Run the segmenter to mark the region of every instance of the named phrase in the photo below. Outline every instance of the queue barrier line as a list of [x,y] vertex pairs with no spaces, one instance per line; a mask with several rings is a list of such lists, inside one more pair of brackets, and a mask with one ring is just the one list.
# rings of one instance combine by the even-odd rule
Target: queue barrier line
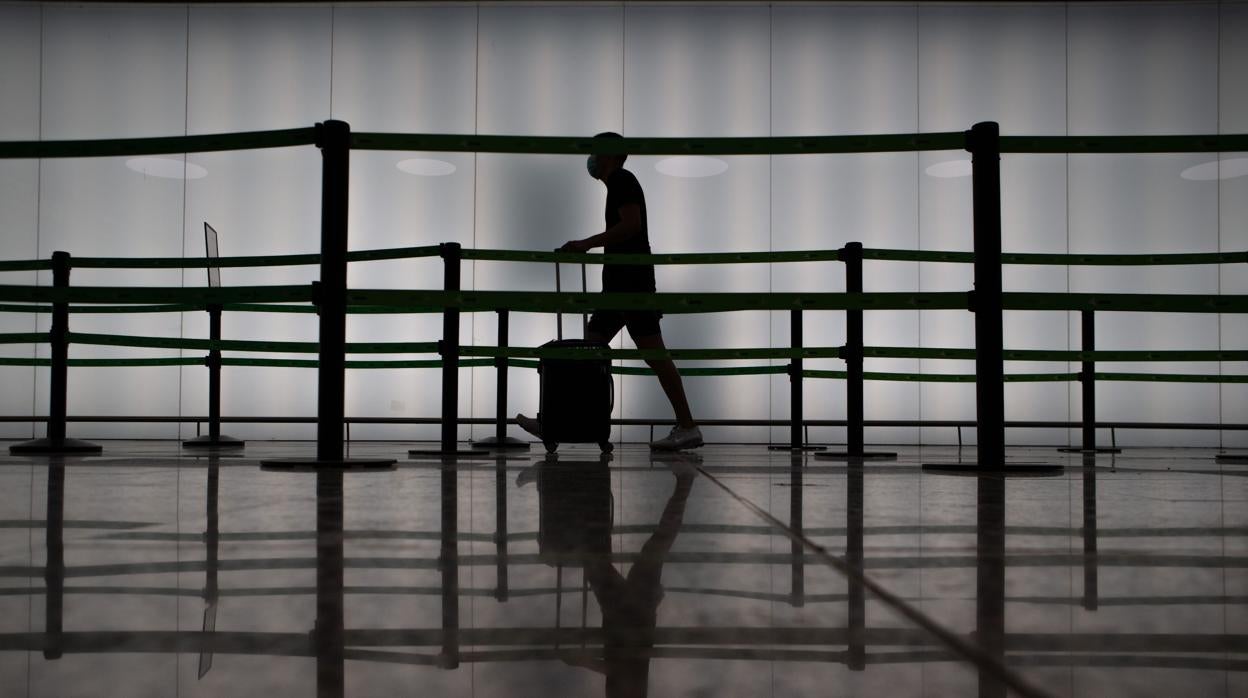
[[147,138],[70,140],[14,141],[0,142],[0,159],[69,158],[175,154],[306,146],[315,144],[316,129],[311,127],[293,129]]
[[[464,260],[549,263],[574,263],[604,265],[689,265],[712,264],[789,263],[843,261],[841,250],[810,250],[767,252],[672,253],[664,254],[600,254],[492,249],[464,249],[461,256]],[[1084,266],[1193,265],[1248,263],[1248,251],[1212,253],[1134,254],[1090,254],[1002,253],[1002,263],[1021,265]],[[214,259],[165,257],[159,258],[126,258],[74,257],[73,268],[155,269],[174,268],[221,268],[316,265],[321,262],[320,254],[307,254],[224,257]],[[955,251],[864,248],[861,253],[864,260],[957,263],[974,263],[974,252]],[[439,247],[435,245],[347,252],[347,262],[407,259],[437,256]],[[50,260],[0,260],[0,272],[51,268]]]
[[[837,136],[799,136],[708,138],[623,138],[605,142],[586,137],[559,137],[363,132],[349,133],[348,149],[450,152],[478,152],[532,154],[733,155],[794,155],[877,152],[905,152],[967,149],[968,131],[947,132]],[[149,138],[19,141],[0,142],[0,159],[67,158],[175,154],[303,146],[317,144],[317,129],[307,128]],[[1155,153],[1248,151],[1248,134],[1218,134],[1202,135],[1080,136],[1000,136],[999,147],[1001,153]]]
[[234,303],[260,303],[311,302],[313,296],[311,284],[289,285],[215,287],[132,287],[92,286],[52,287],[0,285],[0,301],[26,303],[130,304],[177,304],[204,305]]
[[[284,353],[318,353],[319,342],[256,341],[248,340],[211,340],[207,339],[98,334],[69,332],[67,339],[72,344],[181,349],[237,351],[266,351]],[[439,344],[435,342],[372,342],[368,343],[347,343],[348,353],[435,353]]]
[[[1231,264],[1248,262],[1248,251],[1211,253],[1133,254],[1096,254],[1002,253],[1002,263],[1016,265],[1087,266],[1138,266]],[[863,248],[862,255],[865,260],[963,263],[973,263],[975,258],[974,252],[908,250]]]
[[[315,265],[321,263],[321,255],[316,253],[305,254],[221,257],[213,258],[181,258],[177,257],[141,258],[73,257],[72,268],[158,269],[163,268],[222,268]],[[354,262],[434,257],[438,256],[438,245],[354,251],[347,253],[347,261]]]
[[[106,367],[171,366],[203,366],[206,362],[205,357],[161,357],[157,358],[109,359],[68,359],[66,365],[70,367]],[[52,365],[52,360],[48,358],[24,358],[0,357],[0,366],[48,367]]]
[[46,332],[38,333],[8,333],[0,334],[0,344],[30,344],[47,342],[50,338],[50,334]]
[[[1095,380],[1138,382],[1227,383],[1248,383],[1248,375],[1163,374],[1096,372]],[[108,359],[69,359],[67,365],[73,367],[201,366],[206,364],[206,357],[166,357],[160,358]],[[864,380],[886,382],[975,383],[975,374],[936,374],[864,372]],[[790,372],[789,366],[710,367],[682,367],[681,376],[698,377],[756,375],[782,375]],[[317,368],[320,364],[316,360],[222,357],[221,366]],[[425,360],[402,360],[346,361],[346,369],[387,369],[440,368],[445,365],[440,359]],[[1082,373],[1055,373],[1051,374],[1005,374],[1004,382],[1074,382],[1082,379]],[[51,359],[0,357],[0,366],[46,367],[51,365]],[[808,369],[802,371],[803,378],[844,380],[849,377],[846,371]],[[654,376],[652,369],[643,367],[611,366],[610,372],[617,375]],[[460,368],[491,367],[496,365],[492,359],[467,359],[457,362]],[[537,369],[538,361],[520,359],[507,361],[508,367]]]
[[592,154],[667,155],[760,155],[881,152],[904,152],[964,149],[966,141],[965,131],[923,133],[838,136],[736,137],[702,138],[619,138],[606,142],[588,137],[520,136],[352,132],[350,142],[351,149],[444,152],[486,152],[490,153],[587,155]]

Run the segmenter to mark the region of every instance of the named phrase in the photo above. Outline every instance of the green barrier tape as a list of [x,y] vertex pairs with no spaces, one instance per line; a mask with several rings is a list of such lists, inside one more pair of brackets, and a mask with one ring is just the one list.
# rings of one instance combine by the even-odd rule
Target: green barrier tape
[[348,290],[348,304],[428,307],[433,306],[455,307],[464,312],[484,312],[504,308],[520,312],[585,312],[602,309],[623,310],[632,309],[661,311],[665,313],[689,313],[755,310],[834,310],[857,309],[871,310],[968,309],[968,294],[963,292],[927,293],[875,293],[863,294],[829,293],[576,293],[493,291],[456,292],[407,290],[361,290]]
[[213,260],[193,257],[125,258],[71,257],[71,267],[75,269],[156,269],[175,268],[192,269],[214,267],[226,268],[239,267],[260,267],[295,266],[319,264],[320,254],[291,254],[285,255],[222,257]]
[[[204,311],[205,306],[201,304],[164,304],[160,305],[124,305],[120,306],[98,305],[83,305],[71,306],[66,309],[71,313],[154,313]],[[51,305],[25,304],[0,304],[0,312],[49,313],[54,309]]]
[[1248,312],[1248,295],[1153,294],[1032,293],[1016,292],[1005,292],[1003,300],[1003,308],[1011,310],[1056,310],[1079,311],[1083,310],[1145,312],[1220,313],[1239,313]]
[[1229,383],[1248,383],[1248,375],[1212,375],[1190,374],[1152,374],[1130,373],[1104,373],[1096,372],[1095,380],[1149,382]]
[[[107,359],[67,359],[67,367],[139,367],[162,366],[181,366],[204,365],[205,361],[203,357],[170,357],[166,358]],[[51,360],[46,358],[35,358],[29,359],[0,357],[0,366],[29,366],[46,367],[51,366]]]
[[147,288],[137,287],[82,286],[66,288],[0,285],[0,301],[35,303],[76,303],[85,304],[108,303],[164,304],[175,303],[204,304],[218,304],[248,302],[311,302],[311,284],[278,286],[246,286],[211,288],[151,287]]
[[18,141],[0,142],[0,159],[17,159],[118,156],[173,154],[302,146],[315,144],[315,128],[293,129],[219,134],[147,138],[44,141]]
[[[205,339],[95,334],[70,332],[68,338],[70,343],[78,344],[177,349],[237,351],[264,351],[284,353],[318,353],[320,343],[310,342],[228,340],[213,341]],[[349,343],[345,345],[347,353],[436,353],[437,342]]]
[[906,250],[863,248],[862,255],[864,260],[905,261],[928,262],[968,263],[974,263],[974,252]]
[[[1149,254],[1124,255],[1114,254],[1056,254],[1034,253],[1002,253],[1002,263],[1007,264],[1048,265],[1062,266],[1077,265],[1100,266],[1133,265],[1184,265],[1227,264],[1248,262],[1248,252],[1225,252],[1221,253]],[[974,263],[974,252],[898,250],[886,249],[863,249],[863,258],[873,260],[966,263]]]
[[49,341],[50,334],[43,331],[43,333],[8,333],[0,334],[0,344],[19,344],[42,343]]
[[839,358],[840,352],[839,347],[775,348],[672,349],[615,349],[523,347],[461,346],[461,355],[467,356],[521,358],[602,359],[648,360],[653,359],[693,360],[728,360],[814,358]]
[[[223,268],[313,265],[320,263],[320,254],[306,254],[222,257],[210,260],[206,258],[107,258],[85,257],[71,258],[71,265],[75,268],[117,268],[140,269],[173,268]],[[438,256],[439,246],[424,246],[356,251],[347,253],[347,262],[387,260]]]
[[[266,367],[316,368],[320,363],[315,360],[295,360],[223,357],[221,365],[230,366]],[[346,368],[353,369],[393,369],[416,368],[440,368],[442,364],[441,360],[394,360],[392,361],[345,361]],[[464,360],[459,363],[461,368],[492,366],[494,362],[487,360]]]
[[254,304],[250,303],[227,303],[222,306],[225,311],[244,312],[285,313],[316,314],[317,308],[311,305]]
[[[1005,349],[1004,356],[1005,360],[1074,362],[1083,360],[1124,362],[1133,361],[1163,362],[1170,361],[1248,361],[1248,351],[1242,350],[1103,350],[1088,352],[1073,350],[1017,350]],[[864,358],[908,358],[974,360],[975,349],[953,348],[869,347],[864,347]]]
[[[554,137],[356,132],[351,134],[351,148],[361,150],[382,150],[559,154],[712,155],[757,155],[948,150],[964,150],[966,138],[965,132],[839,136],[815,136],[747,138],[626,138],[604,142],[584,137]],[[20,141],[0,142],[0,158],[91,157],[205,152],[313,145],[316,136],[313,127],[272,131],[147,138],[50,141]],[[1239,134],[1210,135],[1114,136],[1002,136],[999,145],[1002,153],[1111,153],[1224,152],[1248,150],[1248,135]]]
[[0,261],[0,272],[30,271],[49,270],[53,267],[50,259],[48,260],[8,260]]
[[351,147],[358,150],[379,150],[553,154],[587,155],[591,153],[643,155],[762,155],[872,152],[904,152],[938,150],[964,150],[966,138],[965,132],[840,136],[700,138],[620,138],[606,142],[586,137],[558,137],[352,132]]
[[675,265],[708,264],[771,263],[839,261],[838,250],[820,250],[777,252],[682,253],[666,254],[598,254],[478,249],[463,249],[463,258],[467,260],[490,261],[580,263],[598,265],[606,264],[627,265]]
[[1003,153],[1171,153],[1194,152],[1228,152],[1248,150],[1248,134],[1221,134],[1215,135],[1104,136],[1001,136],[999,150]]

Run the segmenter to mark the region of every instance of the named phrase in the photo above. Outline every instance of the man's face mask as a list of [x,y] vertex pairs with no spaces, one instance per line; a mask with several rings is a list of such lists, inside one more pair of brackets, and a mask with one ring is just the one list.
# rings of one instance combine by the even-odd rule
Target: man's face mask
[[596,173],[598,162],[596,156],[591,154],[587,157],[586,164],[587,170],[591,177],[597,177]]

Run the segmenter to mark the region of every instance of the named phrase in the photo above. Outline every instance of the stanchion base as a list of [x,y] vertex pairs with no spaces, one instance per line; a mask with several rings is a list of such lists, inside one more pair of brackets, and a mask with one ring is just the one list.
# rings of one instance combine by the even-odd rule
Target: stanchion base
[[1216,455],[1215,460],[1218,463],[1241,464],[1248,464],[1248,454],[1240,454],[1222,453]]
[[1103,453],[1114,454],[1121,453],[1123,449],[1115,447],[1097,447],[1088,449],[1077,447],[1062,447],[1057,449],[1057,451],[1065,453],[1090,454],[1099,454]]
[[789,444],[768,444],[767,449],[771,451],[808,452],[825,451],[827,446],[805,445],[795,447]]
[[891,452],[864,452],[857,454],[846,452],[827,452],[814,454],[817,459],[826,460],[862,461],[871,460],[897,460],[897,453]]
[[437,460],[443,459],[488,460],[495,458],[496,454],[486,450],[474,449],[458,449],[445,450],[438,448],[431,449],[414,449],[407,451],[410,458]]
[[517,450],[530,450],[531,446],[530,442],[507,436],[501,441],[494,437],[490,437],[472,442],[472,446],[476,449]]
[[92,454],[102,452],[102,446],[89,442],[77,439],[69,438],[55,440],[46,438],[40,438],[12,445],[9,450],[12,455],[50,455],[73,454]]
[[183,441],[182,446],[186,448],[199,448],[203,449],[224,448],[241,448],[245,446],[246,441],[225,435],[218,435],[215,439],[208,435],[203,435],[190,440]]
[[1065,465],[1044,463],[1009,463],[990,466],[982,466],[976,463],[926,463],[921,466],[924,471],[939,474],[966,476],[975,476],[984,475],[1014,477],[1049,477],[1062,474],[1065,469]]
[[316,458],[280,458],[260,460],[261,470],[268,470],[290,472],[315,472],[323,470],[340,470],[352,472],[383,471],[395,470],[397,461],[395,459],[373,458],[348,458],[340,460],[320,460]]

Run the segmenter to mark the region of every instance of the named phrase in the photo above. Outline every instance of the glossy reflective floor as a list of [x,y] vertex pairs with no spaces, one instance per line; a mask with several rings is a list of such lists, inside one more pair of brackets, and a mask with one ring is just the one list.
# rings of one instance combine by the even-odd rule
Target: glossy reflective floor
[[313,444],[252,442],[243,454],[214,457],[183,452],[176,442],[104,442],[104,456],[59,460],[0,456],[0,694],[7,696],[707,696],[1248,696],[1248,466],[1216,464],[1213,451],[1140,449],[1089,458],[1041,449],[1010,449],[1012,459],[1065,464],[1065,471],[1046,477],[971,477],[924,472],[919,464],[974,459],[973,449],[901,448],[898,461],[855,466],[748,446],[708,446],[689,458],[655,459],[642,447],[623,446],[605,463],[594,449],[563,448],[555,461],[535,451],[450,466],[406,457],[407,444],[355,444],[350,455],[399,457],[397,470],[341,474],[276,472],[257,467],[259,458],[312,455]]

